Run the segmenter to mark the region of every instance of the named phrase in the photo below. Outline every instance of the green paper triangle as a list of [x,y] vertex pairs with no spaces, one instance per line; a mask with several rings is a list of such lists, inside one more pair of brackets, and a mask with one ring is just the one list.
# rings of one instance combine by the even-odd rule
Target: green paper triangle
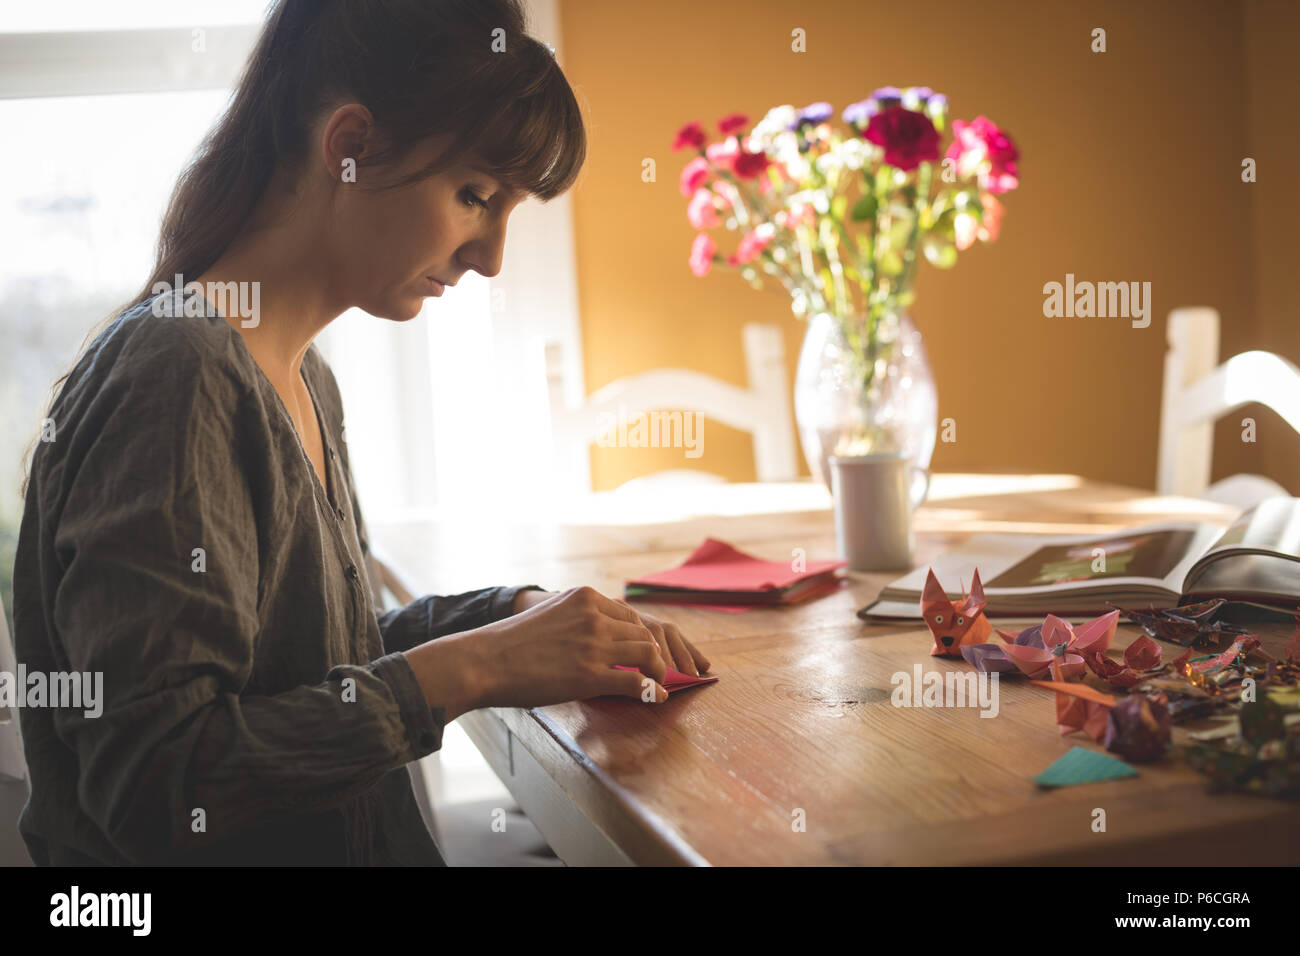
[[1122,761],[1102,753],[1075,746],[1033,780],[1041,787],[1060,787],[1137,776],[1137,770]]

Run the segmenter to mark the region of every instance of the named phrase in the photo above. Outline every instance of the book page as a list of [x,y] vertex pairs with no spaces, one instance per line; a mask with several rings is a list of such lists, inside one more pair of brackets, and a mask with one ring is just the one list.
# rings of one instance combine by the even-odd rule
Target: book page
[[1105,538],[1095,538],[1082,542],[1044,545],[996,577],[985,582],[989,588],[1029,588],[1052,587],[1079,582],[1096,582],[1111,578],[1144,578],[1165,583],[1193,545],[1196,531],[1190,527],[1124,534]]
[[[1040,593],[1076,590],[1100,590],[1128,585],[1156,587],[1178,596],[1187,571],[1222,532],[1218,526],[1196,522],[1173,522],[1104,535],[1049,536],[981,534],[972,536],[965,544],[936,558],[931,566],[947,592],[956,596],[978,566],[986,595]],[[881,597],[909,599],[921,593],[929,567],[919,567],[887,587]],[[1105,570],[1093,570],[1096,548],[1104,548]]]

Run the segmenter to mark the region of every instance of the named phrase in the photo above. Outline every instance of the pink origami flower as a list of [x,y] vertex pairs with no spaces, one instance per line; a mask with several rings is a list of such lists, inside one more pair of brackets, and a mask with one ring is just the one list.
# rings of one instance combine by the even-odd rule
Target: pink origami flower
[[696,190],[688,206],[687,213],[690,224],[698,230],[711,229],[721,224],[721,219],[718,213],[718,199],[714,192],[705,188]]
[[690,267],[696,276],[703,277],[710,271],[713,257],[716,251],[716,242],[706,233],[701,232],[697,236],[692,245],[689,261]]
[[683,196],[691,197],[694,193],[709,177],[712,171],[708,160],[703,157],[697,157],[689,162],[683,169],[679,181],[679,188]]
[[1068,622],[1049,614],[1043,624],[1028,628],[1013,636],[998,629],[999,636],[1008,643],[1004,645],[981,644],[963,648],[963,656],[981,671],[1008,671],[1014,667],[1032,679],[1038,679],[1052,672],[1054,660],[1059,664],[1061,679],[1067,681],[1082,679],[1086,669],[1085,656],[1103,653],[1110,646],[1116,631],[1119,612],[1114,611],[1081,624],[1076,630]]
[[685,147],[699,148],[705,141],[706,135],[700,122],[691,122],[681,128],[676,134],[673,145],[673,150],[677,151]]
[[884,149],[884,162],[904,171],[914,170],[921,162],[937,160],[939,156],[940,136],[928,116],[899,106],[893,106],[871,115],[867,128],[863,134],[864,138]]

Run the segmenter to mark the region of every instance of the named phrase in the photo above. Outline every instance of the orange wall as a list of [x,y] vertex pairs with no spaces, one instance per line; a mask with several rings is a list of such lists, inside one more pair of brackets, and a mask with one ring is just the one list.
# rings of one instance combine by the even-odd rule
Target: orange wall
[[[1296,43],[1300,36],[1300,5],[1291,0],[1249,0],[1245,6],[1250,147],[1260,167],[1258,182],[1248,187],[1252,201],[1252,280],[1259,338],[1249,345],[1272,351],[1300,364],[1300,310],[1297,306],[1295,256],[1300,247],[1296,237],[1300,222],[1300,160],[1295,147],[1297,137],[1295,119],[1300,96],[1300,83],[1296,77]],[[1258,450],[1249,459],[1246,470],[1259,471],[1287,485],[1292,494],[1300,494],[1300,438],[1279,416],[1267,409],[1252,405],[1241,413],[1255,417],[1258,423]]]
[[[817,0],[801,3],[664,0],[650,8],[600,0],[561,0],[564,65],[589,118],[589,158],[573,195],[587,389],[639,371],[666,366],[688,367],[744,385],[740,326],[753,319],[784,327],[791,383],[804,330],[783,293],[754,291],[725,268],[698,280],[685,264],[693,235],[676,182],[687,155],[670,150],[676,128],[694,118],[708,124],[734,110],[756,119],[771,106],[829,100],[838,110],[881,85],[927,85],[948,95],[956,119],[985,114],[1012,133],[1022,153],[1020,189],[1008,195],[1001,239],[965,251],[951,272],[922,265],[913,314],[927,341],[939,394],[940,416],[956,418],[958,442],[936,446],[936,470],[1061,471],[1138,486],[1153,487],[1166,317],[1179,304],[1209,304],[1223,314],[1223,355],[1265,346],[1300,362],[1300,332],[1287,323],[1296,184],[1277,123],[1295,112],[1296,85],[1286,38],[1296,36],[1296,8],[1283,3],[1178,2],[1065,4],[1044,2],[879,4]],[[691,460],[679,449],[592,448],[593,484],[599,490],[663,468],[700,468],[740,481],[755,478],[749,437],[707,421],[703,457]],[[1126,319],[1050,319],[1042,316],[1044,282],[1063,281],[1067,271],[1079,280],[1152,282],[1152,324],[1135,330]],[[1270,474],[1298,493],[1296,456],[1281,449],[1287,437],[1273,413],[1248,409],[1260,420],[1260,444],[1242,445],[1239,424],[1221,422],[1216,437],[1215,477],[1242,470]],[[1249,154],[1260,162],[1260,183],[1240,183],[1240,161]],[[1107,30],[1108,52],[1090,52],[1090,31]],[[794,27],[806,29],[808,53],[789,50]],[[657,160],[657,183],[640,179],[644,157]],[[736,238],[716,229],[724,253]]]

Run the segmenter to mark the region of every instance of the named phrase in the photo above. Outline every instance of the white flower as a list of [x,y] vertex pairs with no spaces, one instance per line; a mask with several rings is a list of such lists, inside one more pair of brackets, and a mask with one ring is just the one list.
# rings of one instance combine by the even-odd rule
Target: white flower
[[841,142],[839,149],[845,166],[853,170],[861,169],[870,159],[870,144],[858,137]]
[[789,177],[797,182],[805,180],[810,175],[810,165],[802,154],[798,154],[788,159],[782,160]]
[[815,163],[818,169],[824,176],[828,176],[834,172],[838,172],[844,164],[843,159],[836,151],[832,149],[817,157]]
[[756,145],[760,145],[765,149],[771,144],[775,142],[778,136],[789,131],[789,127],[795,122],[797,112],[793,106],[789,104],[772,108],[755,126],[750,135]]

